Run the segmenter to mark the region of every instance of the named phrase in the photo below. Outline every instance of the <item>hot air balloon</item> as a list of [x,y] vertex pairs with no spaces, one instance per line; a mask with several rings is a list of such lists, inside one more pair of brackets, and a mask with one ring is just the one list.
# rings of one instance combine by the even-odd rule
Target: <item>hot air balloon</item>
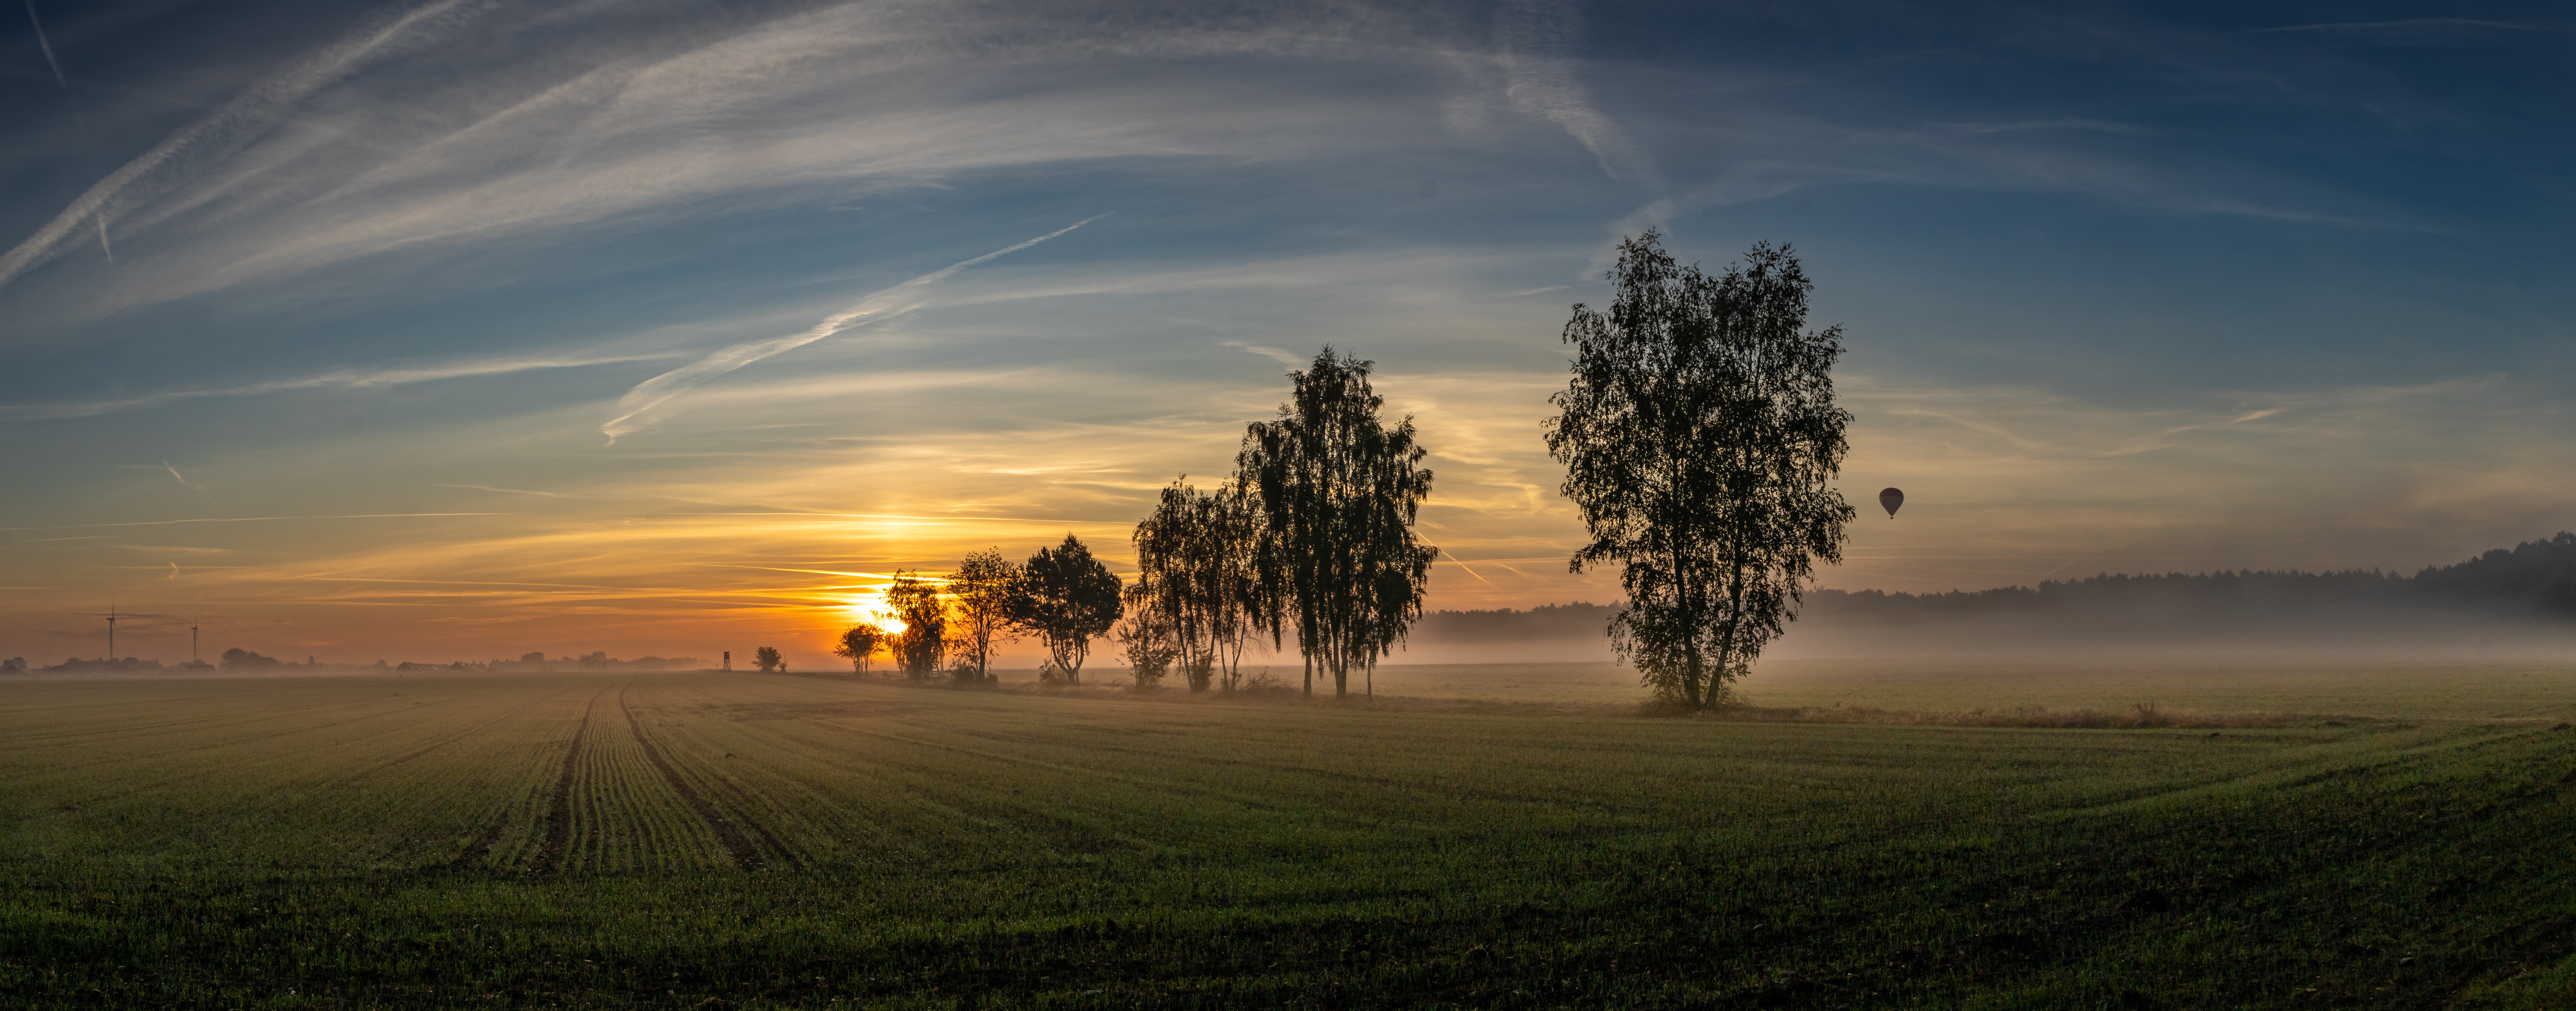
[[1903,503],[1905,494],[1898,488],[1890,487],[1882,490],[1878,497],[1880,503],[1892,519]]

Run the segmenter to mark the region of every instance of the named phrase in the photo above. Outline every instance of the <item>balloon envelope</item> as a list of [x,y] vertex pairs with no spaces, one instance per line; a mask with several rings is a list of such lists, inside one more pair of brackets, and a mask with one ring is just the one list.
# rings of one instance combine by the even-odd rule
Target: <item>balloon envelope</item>
[[1889,487],[1879,493],[1879,501],[1885,509],[1890,517],[1894,516],[1904,501],[1904,494],[1899,488]]

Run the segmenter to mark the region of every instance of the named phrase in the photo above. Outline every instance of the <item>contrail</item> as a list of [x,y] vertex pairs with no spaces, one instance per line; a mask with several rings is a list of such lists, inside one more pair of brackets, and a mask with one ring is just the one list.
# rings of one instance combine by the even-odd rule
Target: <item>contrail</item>
[[1466,563],[1444,550],[1440,550],[1440,554],[1449,558],[1449,560],[1456,564],[1473,576],[1490,587],[1494,585],[1488,580],[1483,577]]
[[705,381],[763,359],[863,325],[899,316],[926,305],[925,290],[964,268],[980,264],[1067,233],[1107,215],[1097,215],[1053,232],[925,274],[872,294],[842,312],[831,315],[808,330],[796,334],[734,345],[715,352],[696,362],[646,380],[621,398],[617,405],[618,414],[599,429],[613,445],[618,437],[638,431],[651,422],[638,418]]
[[481,512],[442,512],[438,513],[352,514],[339,515],[186,519],[174,520],[0,528],[0,531],[20,531],[173,525],[201,523],[229,523],[374,518],[452,517],[512,515],[507,513]]
[[54,53],[32,0],[25,0],[25,5],[43,54],[56,79],[59,87],[68,90],[67,82]]
[[116,262],[112,248],[110,244],[104,214],[93,216],[97,229],[97,235],[107,260],[113,266]]
[[433,486],[477,490],[500,493],[505,493],[552,497],[576,497],[553,492],[535,490],[513,489],[482,485],[433,483]]
[[446,379],[500,375],[539,369],[572,368],[650,360],[661,357],[628,355],[581,358],[508,360],[469,360],[422,366],[367,370],[346,369],[296,378],[260,382],[225,388],[174,391],[112,401],[81,403],[0,404],[0,418],[58,419],[89,416],[199,398],[246,396],[315,389],[364,389]]
[[[0,284],[7,283],[57,254],[81,221],[107,215],[115,204],[163,167],[211,145],[220,145],[267,130],[307,97],[344,76],[367,58],[392,48],[419,26],[440,21],[468,0],[436,0],[385,23],[382,27],[346,38],[286,72],[260,82],[93,185],[42,228],[0,256]],[[53,59],[49,44],[45,47],[49,62]],[[141,201],[159,195],[144,193]]]

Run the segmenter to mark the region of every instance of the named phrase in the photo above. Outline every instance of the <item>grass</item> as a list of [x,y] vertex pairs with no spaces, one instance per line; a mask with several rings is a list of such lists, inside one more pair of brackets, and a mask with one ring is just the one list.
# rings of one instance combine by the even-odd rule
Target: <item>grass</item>
[[2089,729],[1641,718],[1620,709],[1251,704],[1108,693],[978,692],[758,674],[0,682],[0,1003],[274,1007],[472,1006],[1347,1007],[2543,1008],[2576,998],[2576,733],[2547,720],[2368,719],[2201,728]]

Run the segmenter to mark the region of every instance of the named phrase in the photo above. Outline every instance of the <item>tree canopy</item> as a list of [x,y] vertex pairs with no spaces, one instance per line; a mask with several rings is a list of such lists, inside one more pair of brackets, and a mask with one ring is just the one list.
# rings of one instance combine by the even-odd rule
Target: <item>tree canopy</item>
[[963,684],[987,683],[992,679],[990,664],[998,643],[1011,637],[1009,607],[1019,579],[1018,567],[1009,562],[996,548],[970,553],[948,577],[947,589],[954,602],[949,630],[956,665],[951,677]]
[[1051,667],[1069,684],[1077,684],[1092,640],[1107,633],[1122,614],[1122,582],[1071,532],[1054,548],[1041,548],[1020,567],[1018,581],[1009,599],[1006,618],[1016,628],[1039,638],[1049,650]]
[[1174,622],[1163,606],[1162,600],[1152,592],[1145,581],[1140,580],[1125,587],[1124,616],[1115,628],[1114,639],[1120,644],[1120,654],[1127,662],[1135,688],[1157,687],[1180,654]]
[[940,597],[938,587],[908,570],[897,570],[893,584],[886,592],[887,606],[904,628],[889,645],[890,651],[908,679],[916,681],[926,680],[940,670],[947,646],[948,605]]
[[893,636],[877,624],[870,622],[863,622],[846,630],[836,642],[833,650],[834,654],[851,660],[855,672],[864,674],[869,671],[875,654],[886,646]]
[[1229,692],[1240,685],[1240,657],[1264,611],[1257,563],[1262,541],[1259,505],[1241,483],[1228,483],[1212,493],[1200,492],[1182,477],[1163,489],[1155,511],[1137,526],[1134,535],[1140,571],[1138,584],[1172,626],[1177,657],[1193,691],[1207,690],[1212,680]]
[[1282,639],[1281,618],[1293,617],[1309,696],[1318,666],[1333,678],[1337,698],[1347,696],[1349,673],[1373,674],[1374,663],[1400,642],[1419,613],[1435,548],[1418,540],[1412,528],[1432,481],[1410,416],[1391,427],[1379,422],[1383,401],[1367,381],[1374,363],[1340,356],[1327,345],[1306,370],[1291,373],[1293,394],[1277,420],[1251,424],[1238,457],[1238,485],[1257,493],[1261,512],[1257,569],[1274,645]]
[[1618,562],[1629,605],[1611,624],[1615,647],[1658,693],[1697,708],[1720,702],[1724,689],[1792,619],[1815,560],[1837,562],[1854,511],[1827,482],[1839,473],[1850,414],[1836,405],[1830,371],[1841,352],[1840,329],[1806,330],[1811,284],[1790,247],[1758,244],[1719,277],[1678,265],[1651,230],[1621,243],[1619,262],[1607,273],[1616,293],[1606,315],[1577,304],[1562,337],[1577,350],[1568,387],[1550,398],[1560,412],[1545,428],[1550,454],[1569,468],[1562,490],[1577,505],[1592,539],[1571,558],[1571,568]]

